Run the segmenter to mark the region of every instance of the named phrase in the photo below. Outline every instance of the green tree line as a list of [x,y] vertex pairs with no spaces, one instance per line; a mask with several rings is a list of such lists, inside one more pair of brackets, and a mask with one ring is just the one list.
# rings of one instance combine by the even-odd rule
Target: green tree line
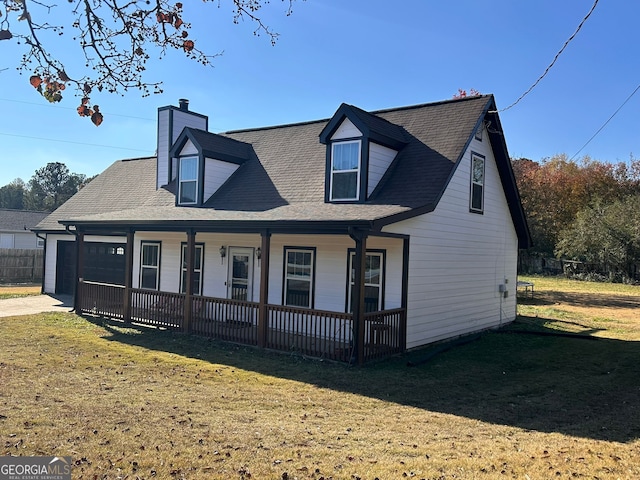
[[566,155],[558,155],[538,162],[523,158],[512,160],[514,172],[534,244],[527,254],[545,257],[555,257],[577,261],[612,280],[638,279],[640,272],[640,160],[631,157],[628,162],[610,163],[593,160],[587,156],[577,161],[567,159]]
[[70,172],[65,164],[58,162],[51,162],[36,171],[26,184],[20,177],[0,188],[0,208],[39,211],[53,211],[61,205],[91,180],[85,175]]

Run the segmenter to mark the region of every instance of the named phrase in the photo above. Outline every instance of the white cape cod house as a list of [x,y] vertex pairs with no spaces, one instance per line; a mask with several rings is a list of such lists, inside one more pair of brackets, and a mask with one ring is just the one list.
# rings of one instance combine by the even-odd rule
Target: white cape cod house
[[491,328],[513,321],[516,314],[516,272],[518,248],[529,247],[530,240],[493,95],[480,96],[371,112],[343,103],[330,119],[223,133],[208,133],[208,117],[189,111],[188,101],[158,109],[157,157],[121,160],[112,165],[34,229],[46,237],[44,292],[75,294],[75,310],[238,342],[333,359],[361,363],[433,342]]

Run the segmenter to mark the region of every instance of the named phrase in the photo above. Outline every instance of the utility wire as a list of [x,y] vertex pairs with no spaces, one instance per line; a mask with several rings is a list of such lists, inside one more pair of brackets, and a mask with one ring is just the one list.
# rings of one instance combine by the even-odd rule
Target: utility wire
[[615,111],[591,137],[569,160],[570,162],[574,158],[594,139],[605,127],[624,106],[637,92],[640,88],[640,83],[635,89],[624,101]]
[[145,150],[133,148],[115,146],[111,145],[104,145],[87,143],[56,139],[40,137],[12,134],[4,133],[0,132],[0,135],[5,136],[21,138],[36,140],[41,140],[55,142],[97,147],[116,149],[134,151],[149,153],[149,150]]
[[537,86],[541,80],[545,77],[561,55],[568,45],[574,38],[595,9],[599,1],[600,0],[595,0],[591,8],[587,14],[582,20],[575,31],[568,39],[561,48],[555,56],[552,61],[542,74],[520,97],[514,102],[510,105],[498,111],[498,112],[502,112],[507,110],[513,107],[517,104]]
[[[68,110],[76,110],[76,108],[71,107],[67,107],[59,105],[52,105],[41,103],[31,102],[19,100],[0,98],[0,101],[4,101],[44,107],[51,108],[63,109]],[[119,117],[136,119],[150,121],[155,121],[153,119],[142,117],[126,115],[112,113],[108,112],[104,112],[105,115]]]

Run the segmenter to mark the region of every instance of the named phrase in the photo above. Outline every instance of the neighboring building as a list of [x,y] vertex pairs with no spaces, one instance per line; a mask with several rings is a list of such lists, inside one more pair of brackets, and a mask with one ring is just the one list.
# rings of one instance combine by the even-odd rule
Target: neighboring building
[[30,230],[34,227],[50,214],[47,212],[42,212],[0,208],[0,248],[17,249],[35,249],[44,247],[44,240],[38,237]]
[[158,109],[157,157],[117,161],[34,229],[47,236],[44,288],[45,292],[76,292],[76,309],[154,325],[180,329],[234,341],[341,360],[366,361],[434,342],[502,325],[516,316],[516,275],[518,248],[529,247],[530,238],[493,96],[483,96],[370,112],[343,103],[330,119],[215,134],[208,132],[208,117],[188,111],[188,101]]

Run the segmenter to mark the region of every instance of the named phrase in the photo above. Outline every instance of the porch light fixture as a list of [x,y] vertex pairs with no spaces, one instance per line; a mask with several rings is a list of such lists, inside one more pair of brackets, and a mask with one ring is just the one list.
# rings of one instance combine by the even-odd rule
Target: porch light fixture
[[221,264],[223,263],[224,259],[226,256],[227,250],[225,246],[224,245],[220,247],[219,251],[221,259]]
[[257,247],[256,252],[256,257],[259,261],[261,258],[261,247]]

